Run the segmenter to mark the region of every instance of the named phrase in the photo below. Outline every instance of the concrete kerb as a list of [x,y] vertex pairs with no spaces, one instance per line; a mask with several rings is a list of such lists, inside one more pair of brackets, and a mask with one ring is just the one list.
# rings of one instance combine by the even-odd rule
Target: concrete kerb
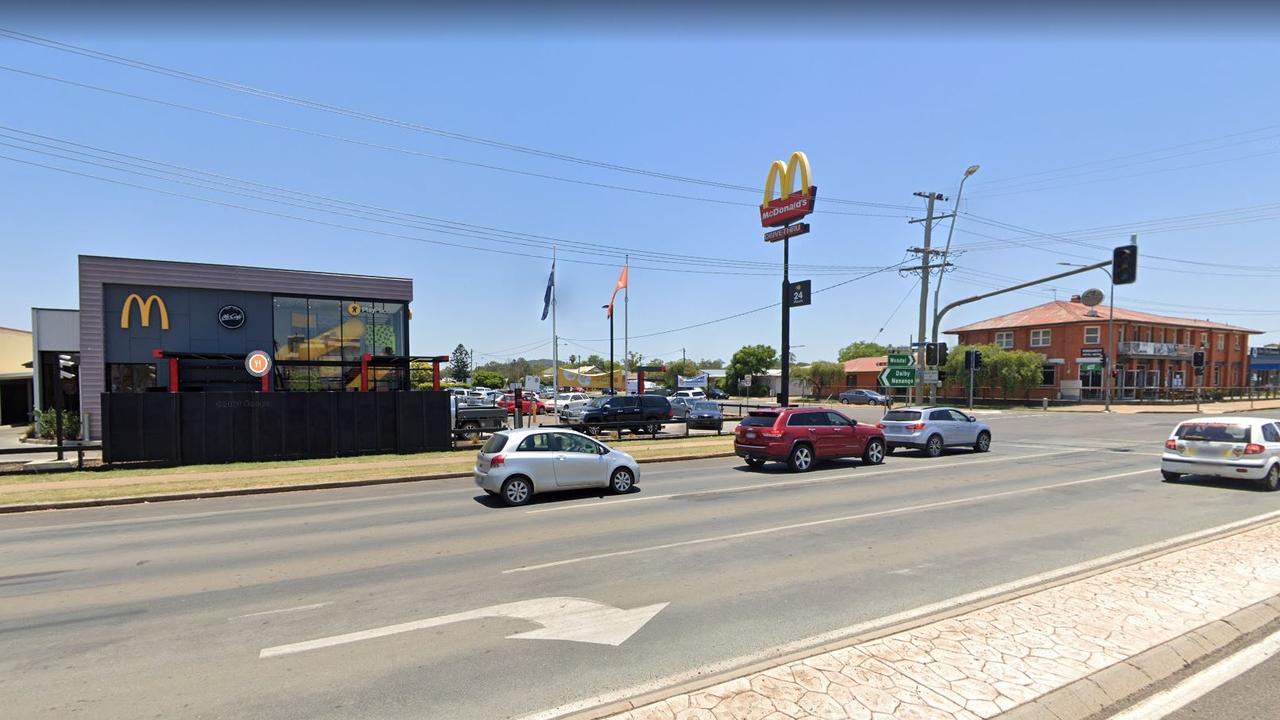
[[[374,478],[357,480],[263,486],[129,496],[109,498],[0,505],[0,514],[6,514],[47,510],[70,509],[213,498],[313,490],[335,489],[418,482],[471,477],[472,472],[453,472],[386,478]],[[643,460],[642,463],[654,463],[688,461],[734,457],[734,452],[719,452],[698,455],[662,457]]]
[[[904,620],[799,649],[795,649],[753,662],[711,673],[627,698],[556,716],[554,720],[598,720],[647,706],[677,695],[696,692],[732,680],[807,659],[813,656],[838,650],[962,615],[1166,555],[1280,522],[1273,517],[1129,557],[1082,571]],[[1095,674],[998,715],[1013,720],[1044,720],[1049,717],[1064,720],[1083,720],[1116,703],[1096,682]],[[1183,650],[1201,658],[1218,650],[1243,636],[1230,621],[1246,624],[1245,617],[1255,622],[1269,611],[1280,619],[1280,595],[1233,614],[1226,619],[1214,621],[1182,637],[1195,636]],[[1160,649],[1178,638],[1122,662],[1140,675],[1148,677],[1169,657]],[[1127,680],[1108,677],[1107,681],[1118,690]],[[1188,664],[1179,654],[1174,654],[1180,669]],[[1053,703],[1034,708],[1029,707],[1052,697]],[[1138,660],[1149,653],[1160,660]],[[1138,666],[1139,662],[1150,664],[1149,668]]]
[[1002,720],[1042,720],[1047,717],[1062,720],[1088,720],[1109,715],[1116,706],[1125,701],[1139,698],[1147,690],[1198,662],[1219,653],[1274,623],[1280,622],[1280,595],[1245,608],[1104,669],[997,716]]

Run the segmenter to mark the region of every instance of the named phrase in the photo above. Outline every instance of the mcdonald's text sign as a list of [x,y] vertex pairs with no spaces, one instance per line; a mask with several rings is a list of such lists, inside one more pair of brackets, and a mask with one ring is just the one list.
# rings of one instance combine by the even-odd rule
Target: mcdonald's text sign
[[[804,152],[794,151],[786,162],[775,160],[771,165],[767,176],[762,205],[760,206],[762,227],[778,227],[795,221],[808,215],[813,212],[817,189],[811,182],[810,166]],[[776,197],[774,191],[775,183],[778,189]],[[798,179],[800,187],[795,186]]]

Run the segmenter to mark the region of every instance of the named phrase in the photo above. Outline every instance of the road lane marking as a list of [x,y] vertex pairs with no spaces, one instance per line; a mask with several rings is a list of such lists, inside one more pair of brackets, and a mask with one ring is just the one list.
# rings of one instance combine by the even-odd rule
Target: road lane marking
[[542,626],[538,629],[510,635],[506,639],[550,639],[617,646],[626,641],[669,604],[665,602],[626,610],[584,598],[564,597],[544,597],[492,606],[403,623],[261,649],[259,659],[276,657],[472,620],[495,617],[520,619]]
[[920,471],[926,469],[931,470],[1050,457],[1091,451],[1091,448],[1078,449],[1063,449],[1052,452],[1027,455],[991,457],[978,460],[962,460],[931,464],[926,467],[908,467],[874,470],[862,470],[857,472],[809,477],[802,479],[702,490],[693,490],[677,493],[613,499],[602,502],[590,502],[527,510],[525,514],[536,514],[608,507],[628,503],[651,501],[682,497],[722,494],[752,490],[815,484],[853,478],[861,478]]
[[1105,567],[1257,523],[1280,519],[1280,509],[1167,539],[1037,574],[881,617],[872,619],[736,657],[707,664],[625,688],[570,702],[557,707],[526,714],[512,720],[555,720],[566,715],[662,691],[707,677],[745,668],[803,651],[807,651],[837,642],[849,641],[859,635],[952,610],[957,608]]
[[503,574],[526,572],[609,558],[626,556],[663,550],[765,535],[793,530],[929,510],[945,507],[1066,487],[1156,472],[1159,468],[1146,468],[1127,472],[999,492],[890,509],[791,524],[651,546],[596,554],[503,570]]
[[1160,692],[1112,716],[1109,720],[1159,720],[1187,705],[1246,672],[1280,652],[1280,631],[1191,676],[1169,689]]
[[229,619],[234,620],[265,616],[288,613],[305,611],[325,607],[333,604],[332,600],[327,602],[317,603],[288,608],[264,611],[235,616]]
[[[1120,446],[1100,447],[1091,447],[1086,450],[1102,452],[1112,452],[1127,455],[1142,456],[1161,457],[1163,453],[1157,452],[1145,452],[1132,450],[1125,446],[1119,445]],[[1004,446],[1035,449],[1042,449],[1059,448],[1065,446],[1005,441],[1001,443]]]

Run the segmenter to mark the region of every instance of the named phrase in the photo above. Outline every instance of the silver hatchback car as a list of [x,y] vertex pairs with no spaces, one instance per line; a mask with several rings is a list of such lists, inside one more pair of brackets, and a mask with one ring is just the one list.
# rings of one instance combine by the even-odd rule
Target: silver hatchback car
[[940,456],[946,447],[968,447],[977,452],[987,452],[990,448],[992,433],[987,424],[955,408],[947,407],[928,406],[897,409],[886,412],[877,426],[884,432],[887,453],[892,453],[896,448],[907,447],[923,450],[930,457]]
[[511,506],[524,505],[537,493],[578,488],[603,487],[620,494],[631,491],[639,477],[638,462],[628,454],[612,449],[588,436],[568,429],[552,428],[533,428],[498,432],[489,438],[478,454],[473,474],[476,485]]
[[1164,480],[1172,482],[1185,475],[1251,480],[1263,489],[1274,491],[1280,488],[1280,423],[1273,419],[1219,416],[1187,420],[1177,426],[1166,441],[1161,460],[1161,469]]

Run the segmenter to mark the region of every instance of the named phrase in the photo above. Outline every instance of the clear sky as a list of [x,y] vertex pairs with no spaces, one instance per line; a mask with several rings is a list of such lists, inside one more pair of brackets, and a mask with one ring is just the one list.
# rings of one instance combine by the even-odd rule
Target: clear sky
[[[842,283],[792,313],[794,351],[801,360],[829,359],[853,339],[903,343],[916,331],[916,277],[891,270],[854,280],[868,270],[893,266],[922,241],[920,190],[953,196],[966,166],[982,165],[965,189],[954,238],[956,271],[944,280],[943,302],[1062,269],[1055,263],[1101,261],[1136,232],[1143,255],[1137,284],[1121,288],[1116,304],[1152,312],[1213,319],[1269,332],[1253,343],[1280,340],[1277,161],[1280,156],[1280,98],[1275,89],[1276,37],[1265,32],[1127,25],[1101,32],[1084,24],[910,29],[906,22],[863,23],[833,14],[820,33],[770,32],[761,22],[641,33],[620,23],[521,30],[473,18],[464,28],[417,19],[407,28],[307,31],[304,23],[255,28],[71,23],[33,15],[0,26],[124,57],[388,118],[404,126],[327,113],[0,37],[0,211],[6,264],[0,289],[0,325],[28,328],[31,307],[76,307],[76,254],[97,254],[400,276],[415,280],[411,352],[437,355],[463,342],[487,359],[551,356],[551,322],[538,322],[553,242],[558,244],[560,354],[608,354],[606,304],[626,253],[631,250],[630,346],[648,357],[728,358],[742,344],[780,344],[778,308],[676,331],[771,304],[779,297],[781,246],[763,243],[757,209],[768,164],[798,148],[808,154],[820,192],[811,234],[792,242],[792,279],[812,279],[815,290]],[[1107,283],[1098,272],[962,308],[943,325],[956,326]],[[598,162],[748,188],[743,190],[653,177],[415,130],[422,126]],[[121,165],[69,151],[110,151],[182,168],[166,178],[131,175]],[[199,108],[198,112],[16,73],[13,69]],[[216,173],[234,194],[197,186],[189,171]],[[166,194],[21,163],[14,159],[154,188]],[[442,221],[484,226],[483,235]],[[306,203],[278,188],[313,194]],[[946,242],[945,221],[933,237]]]

